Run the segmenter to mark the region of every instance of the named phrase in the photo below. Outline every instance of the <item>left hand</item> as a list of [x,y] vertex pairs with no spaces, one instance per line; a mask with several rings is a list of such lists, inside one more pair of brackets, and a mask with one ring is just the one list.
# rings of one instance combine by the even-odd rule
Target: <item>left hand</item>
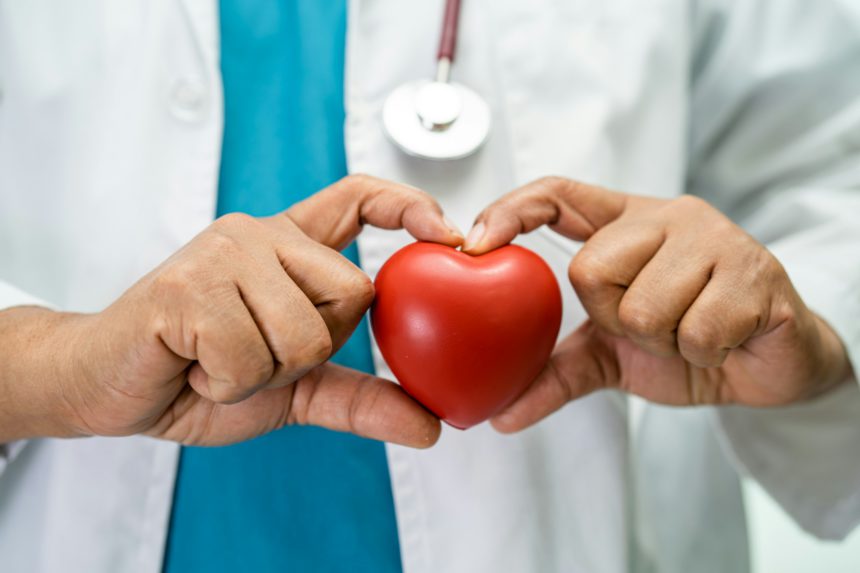
[[703,200],[690,196],[667,200],[623,194],[553,176],[536,181],[500,199],[481,213],[463,249],[472,255],[489,251],[545,224],[562,235],[586,243],[570,264],[569,277],[590,319],[560,343],[543,372],[514,404],[493,419],[494,427],[506,432],[521,430],[557,410],[567,402],[601,388],[620,389],[655,402],[673,405],[724,404],[775,406],[806,400],[849,378],[850,364],[840,339],[826,323],[806,307],[777,259],[762,245]]

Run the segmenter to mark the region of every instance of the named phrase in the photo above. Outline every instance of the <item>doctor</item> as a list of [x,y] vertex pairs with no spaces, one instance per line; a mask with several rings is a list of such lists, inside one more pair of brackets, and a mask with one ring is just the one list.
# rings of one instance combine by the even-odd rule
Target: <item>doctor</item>
[[[0,304],[4,472],[0,479],[0,558],[5,571],[367,570],[372,571],[745,571],[748,567],[738,471],[751,473],[806,529],[824,537],[843,537],[860,519],[860,394],[849,375],[860,354],[858,232],[860,61],[860,13],[847,2],[754,2],[618,1],[465,2],[456,76],[487,98],[495,124],[483,148],[470,158],[443,164],[408,157],[387,139],[380,121],[386,95],[405,81],[431,76],[441,1],[366,0],[342,2],[98,2],[80,6],[37,0],[0,3]],[[319,424],[416,447],[436,441],[439,424],[389,382],[329,364],[308,371],[341,345],[338,361],[391,378],[359,318],[370,297],[367,279],[331,249],[345,246],[365,222],[453,245],[462,240],[430,197],[408,187],[360,176],[343,179],[347,167],[427,189],[462,229],[506,190],[536,179],[543,182],[485,210],[468,248],[478,253],[544,222],[585,244],[579,263],[603,231],[582,233],[536,206],[576,210],[566,179],[539,179],[554,173],[651,198],[649,205],[697,206],[667,218],[686,230],[678,255],[690,263],[665,275],[683,278],[716,251],[706,229],[727,229],[727,215],[752,236],[743,253],[770,253],[788,272],[778,285],[796,292],[823,350],[789,357],[814,358],[805,388],[779,409],[670,409],[600,391],[581,398],[528,430],[505,437],[486,425],[461,433],[444,427],[435,448],[419,450],[306,427],[288,427],[228,448],[181,448],[173,441],[215,444],[244,439],[291,421]],[[611,331],[613,316],[565,288],[564,341],[554,358],[565,378],[543,375],[496,426],[516,431],[599,385],[632,389],[660,401],[678,403],[607,378],[570,377],[571,349],[591,327],[575,330],[587,317]],[[371,276],[408,235],[366,227],[349,255]],[[579,244],[543,229],[519,239],[545,257],[564,283]],[[665,312],[633,339],[636,348],[672,353]],[[636,244],[666,220],[640,211],[624,236]],[[619,284],[601,273],[572,274],[579,293],[606,292],[600,285]],[[137,375],[152,364],[166,367],[142,386]],[[752,280],[748,301],[764,300],[769,291]],[[724,215],[698,201],[676,201],[685,191],[701,196]],[[126,435],[158,435],[57,439],[72,434]],[[621,268],[640,269],[623,255]],[[721,354],[699,363],[714,367]],[[642,368],[628,369],[643,383]]]

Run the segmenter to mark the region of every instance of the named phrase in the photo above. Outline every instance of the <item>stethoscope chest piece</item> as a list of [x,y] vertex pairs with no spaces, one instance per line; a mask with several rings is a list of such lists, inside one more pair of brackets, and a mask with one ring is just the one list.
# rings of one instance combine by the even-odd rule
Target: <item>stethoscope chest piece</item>
[[463,85],[450,81],[451,68],[454,60],[461,0],[446,0],[438,55],[435,81],[421,80],[406,83],[395,89],[386,99],[383,108],[383,124],[385,132],[395,145],[409,155],[432,160],[449,160],[463,158],[475,152],[486,141],[491,125],[491,116],[489,107],[477,93]]
[[383,125],[390,139],[407,154],[426,159],[437,160],[447,160],[463,158],[475,152],[485,141],[490,131],[491,119],[490,110],[482,98],[465,86],[451,82],[421,80],[401,85],[388,96],[383,107]]

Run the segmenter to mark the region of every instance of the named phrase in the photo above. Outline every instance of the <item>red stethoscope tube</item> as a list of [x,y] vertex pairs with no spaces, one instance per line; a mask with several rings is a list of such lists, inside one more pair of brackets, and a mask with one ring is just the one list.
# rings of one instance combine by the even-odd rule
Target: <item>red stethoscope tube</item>
[[446,0],[442,31],[437,58],[439,60],[446,59],[453,62],[456,49],[458,26],[461,4],[461,0]]

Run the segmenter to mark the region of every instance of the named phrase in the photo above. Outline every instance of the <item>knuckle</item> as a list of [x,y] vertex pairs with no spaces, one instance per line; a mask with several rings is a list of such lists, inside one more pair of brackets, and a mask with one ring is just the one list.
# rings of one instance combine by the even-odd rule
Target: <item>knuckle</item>
[[735,224],[707,201],[701,197],[685,194],[668,202],[665,213],[670,220],[677,221],[695,221],[698,229],[712,241],[719,239],[721,245],[725,241],[731,241],[744,235]]
[[213,232],[208,233],[205,238],[205,247],[208,254],[221,260],[225,260],[224,257],[231,257],[236,255],[241,249],[237,240],[233,235],[226,232],[224,227],[213,228]]
[[287,357],[285,366],[293,378],[300,375],[326,361],[331,355],[333,351],[333,342],[330,334],[326,328],[322,327],[304,335]]
[[411,187],[405,187],[400,192],[403,199],[408,207],[424,211],[424,210],[439,211],[440,207],[434,198],[426,192],[420,189]]
[[578,293],[589,292],[599,288],[605,285],[607,276],[606,267],[600,257],[590,253],[591,252],[583,248],[577,255],[570,264],[568,272],[569,280]]
[[721,339],[720,330],[714,325],[701,319],[689,324],[682,324],[678,334],[679,344],[684,348],[692,351],[698,354],[709,354],[720,350],[721,344]]
[[210,379],[208,390],[209,398],[214,402],[222,404],[231,404],[242,400],[244,396],[245,392],[243,388],[227,380],[214,380]]
[[752,239],[749,240],[755,243],[755,258],[752,264],[746,267],[753,269],[755,274],[753,280],[757,282],[762,280],[762,284],[774,285],[789,282],[787,273],[782,265],[776,257],[768,250],[762,247]]
[[238,401],[243,399],[270,379],[274,371],[274,367],[271,360],[265,360],[261,358],[250,357],[237,363],[226,373],[224,377],[210,387],[215,401],[230,403]]
[[198,295],[198,290],[205,285],[205,290],[212,292],[213,288],[211,269],[195,260],[184,260],[171,263],[155,276],[151,283],[155,295],[162,301],[195,300]]
[[247,364],[244,365],[242,372],[238,374],[237,380],[239,385],[249,388],[254,388],[264,383],[272,377],[274,370],[273,361],[266,351],[267,356],[262,356],[262,352],[251,351],[248,355]]
[[668,331],[672,330],[673,326],[670,320],[651,306],[638,301],[627,302],[623,298],[618,310],[618,320],[623,330],[630,335],[639,338],[654,338]]
[[670,201],[671,205],[680,210],[687,212],[699,212],[713,209],[711,205],[705,200],[697,196],[688,194],[684,194]]
[[791,335],[795,335],[802,330],[802,320],[798,308],[793,304],[788,301],[782,301],[774,305],[771,312],[770,321],[775,324],[779,324],[782,331]]
[[349,312],[363,313],[371,304],[375,296],[375,288],[372,280],[361,270],[345,259],[338,258],[332,261],[337,269],[337,277],[328,288],[330,302],[334,304],[336,308]]
[[376,182],[375,178],[367,174],[362,172],[350,174],[343,178],[342,181],[344,183],[348,186],[365,186],[372,183]]
[[371,305],[375,296],[375,288],[373,282],[367,275],[360,271],[356,271],[352,275],[344,289],[345,298],[350,306],[355,308],[363,312]]
[[329,358],[333,351],[333,341],[327,329],[323,329],[323,331],[310,337],[306,346],[306,355],[313,366],[320,364]]
[[535,181],[537,185],[546,189],[551,190],[568,185],[570,180],[564,177],[556,175],[548,175],[542,177]]
[[237,231],[242,232],[259,224],[257,219],[247,214],[239,212],[235,212],[226,214],[220,217],[212,224],[212,228],[224,232]]
[[750,252],[751,248],[755,250],[756,244],[754,240],[745,233],[732,221],[718,212],[714,210],[711,216],[704,218],[703,226],[707,231],[708,237],[715,242],[715,244],[731,245],[732,247],[729,252],[741,253]]
[[[261,386],[271,378],[274,372],[273,360],[263,342],[248,341],[251,337],[239,334],[230,341],[223,340],[216,343],[206,342],[213,339],[212,330],[224,328],[213,321],[207,321],[197,327],[194,338],[202,345],[207,345],[209,349],[208,357],[201,361],[204,370],[211,366],[211,357],[215,352],[226,359],[214,374],[210,374],[210,379],[215,381],[211,386],[212,391],[228,399],[246,396],[251,391]],[[203,363],[207,359],[209,364]]]
[[315,333],[305,338],[293,358],[290,370],[302,372],[324,363],[330,356],[335,347],[327,330],[325,333]]
[[345,196],[355,197],[357,192],[361,196],[372,195],[380,186],[380,179],[361,172],[347,175],[338,182],[332,189]]

